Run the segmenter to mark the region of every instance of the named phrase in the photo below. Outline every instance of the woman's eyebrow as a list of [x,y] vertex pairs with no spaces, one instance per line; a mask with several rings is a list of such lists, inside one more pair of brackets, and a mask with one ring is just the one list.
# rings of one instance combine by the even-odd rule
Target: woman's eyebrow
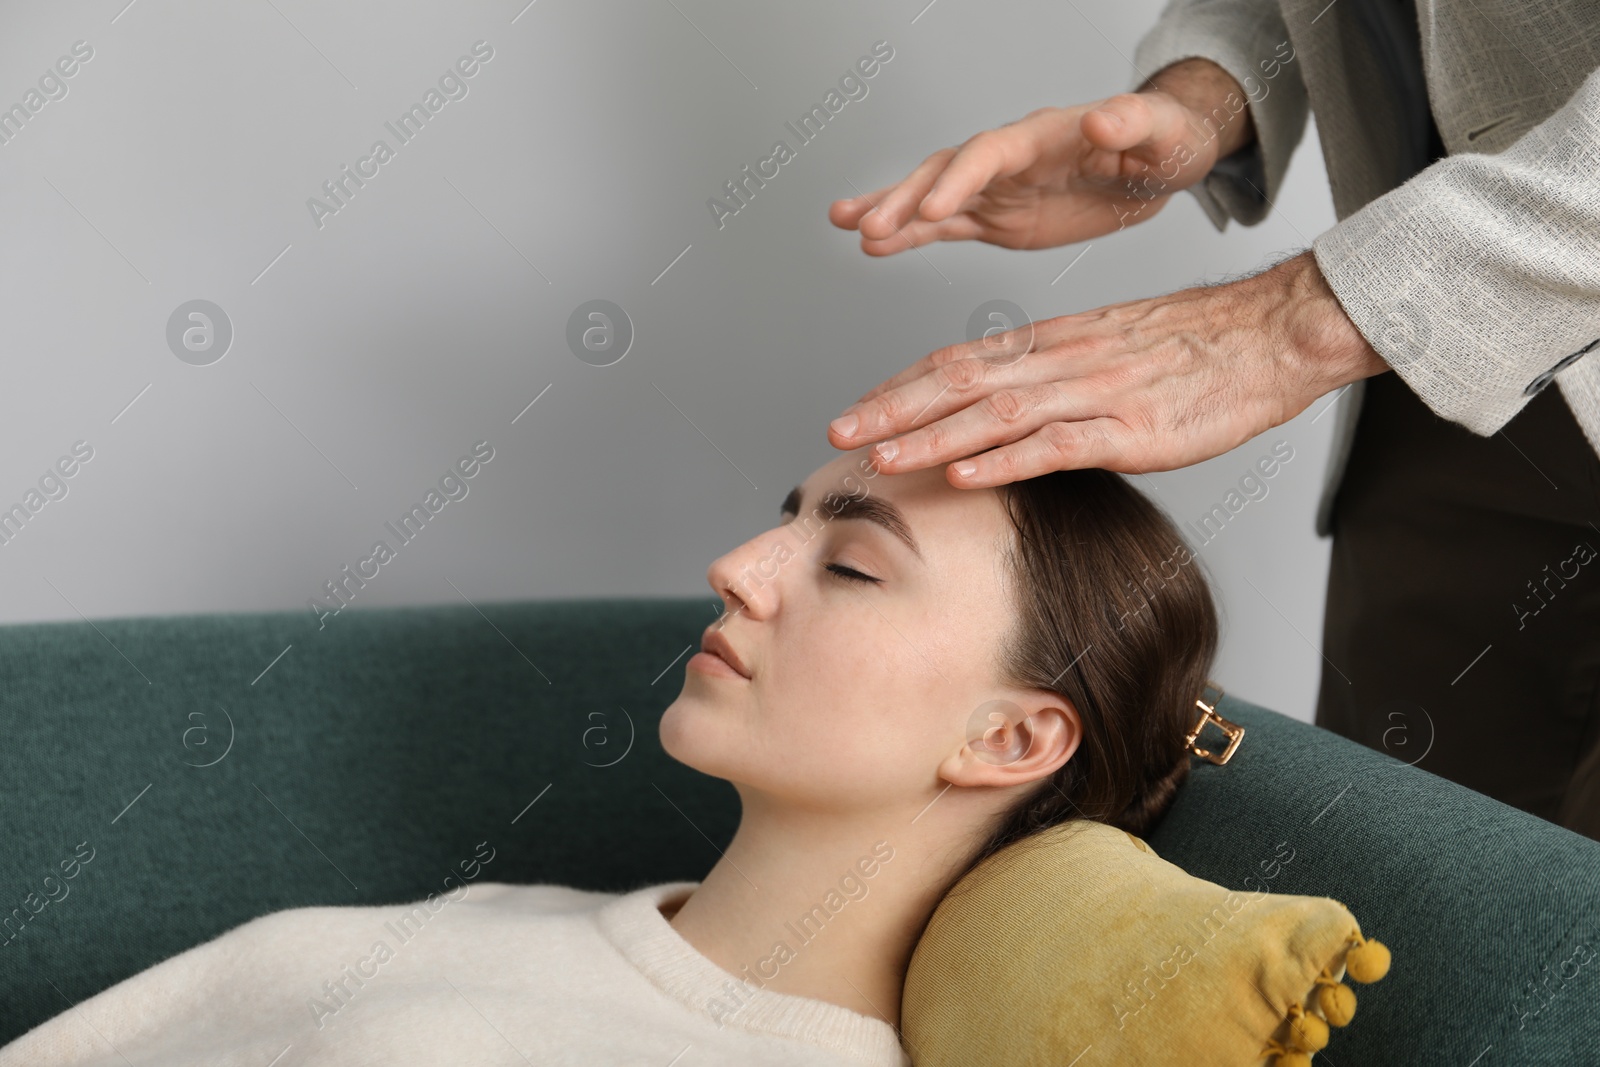
[[[823,494],[818,506],[824,509],[835,519],[855,519],[874,523],[885,529],[907,546],[918,559],[922,560],[920,551],[901,510],[889,501],[867,496],[854,496],[829,490]],[[803,498],[801,487],[796,485],[789,493],[782,504],[782,513],[799,515]]]

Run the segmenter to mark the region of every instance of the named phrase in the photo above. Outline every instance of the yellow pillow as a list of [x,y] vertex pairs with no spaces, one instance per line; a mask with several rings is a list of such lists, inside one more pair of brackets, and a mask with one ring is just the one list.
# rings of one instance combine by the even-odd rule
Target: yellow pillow
[[[1348,1025],[1356,1007],[1354,993],[1340,978],[1374,982],[1388,971],[1389,952],[1380,942],[1363,938],[1353,914],[1333,898],[1270,894],[1261,878],[1246,879],[1251,891],[1240,893],[1195,877],[1161,858],[1140,838],[1098,822],[1074,819],[1006,847],[967,873],[937,907],[912,955],[903,992],[902,1033],[916,1067],[996,1064],[1088,1067],[1180,1063],[1187,1067],[1256,1067],[1276,1054],[1275,1067],[1302,1065],[1328,1043],[1328,1025]],[[1265,878],[1276,877],[1294,855],[1282,845],[1259,865]]]

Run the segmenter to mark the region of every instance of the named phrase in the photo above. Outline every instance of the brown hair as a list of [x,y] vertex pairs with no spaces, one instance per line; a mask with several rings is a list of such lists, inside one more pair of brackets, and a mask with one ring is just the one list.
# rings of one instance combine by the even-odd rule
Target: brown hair
[[1003,486],[1003,498],[1017,535],[1010,559],[1018,620],[1003,647],[1000,669],[1008,684],[1055,692],[1077,708],[1084,730],[1078,749],[1066,763],[1004,814],[970,866],[1013,842],[1076,817],[1103,822],[1143,837],[1161,820],[1188,774],[1190,757],[1183,739],[1199,713],[1194,701],[1203,695],[1219,641],[1217,614],[1207,578],[1171,520],[1119,473],[1094,468],[1053,472]]

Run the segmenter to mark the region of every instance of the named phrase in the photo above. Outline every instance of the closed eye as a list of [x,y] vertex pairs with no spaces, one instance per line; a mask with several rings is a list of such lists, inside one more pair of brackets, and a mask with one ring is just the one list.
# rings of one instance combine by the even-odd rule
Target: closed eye
[[881,579],[864,574],[849,567],[839,564],[831,563],[825,565],[825,569],[836,576],[844,580],[860,582],[880,583]]

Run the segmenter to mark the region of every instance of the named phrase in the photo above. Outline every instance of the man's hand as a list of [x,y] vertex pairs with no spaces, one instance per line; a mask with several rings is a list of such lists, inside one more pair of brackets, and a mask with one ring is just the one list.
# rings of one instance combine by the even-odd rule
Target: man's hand
[[880,471],[902,473],[953,461],[945,476],[956,488],[993,487],[1055,470],[1098,467],[1130,474],[1174,469],[1215,457],[1298,414],[1330,390],[1390,369],[1345,315],[1308,250],[1247,279],[1071,314],[936,351],[869,392],[829,426],[829,440],[843,450],[904,434],[875,450]]
[[1219,160],[1254,137],[1248,106],[1239,84],[1219,66],[1205,59],[1187,59],[1162,69],[1138,91],[1068,108],[1044,107],[996,130],[980,132],[956,148],[945,148],[931,155],[906,178],[870,194],[833,202],[828,215],[836,226],[861,232],[861,250],[872,255],[889,255],[938,240],[979,240],[1009,248],[1038,249],[1091,239],[1154,216],[1173,194],[1199,182]]

